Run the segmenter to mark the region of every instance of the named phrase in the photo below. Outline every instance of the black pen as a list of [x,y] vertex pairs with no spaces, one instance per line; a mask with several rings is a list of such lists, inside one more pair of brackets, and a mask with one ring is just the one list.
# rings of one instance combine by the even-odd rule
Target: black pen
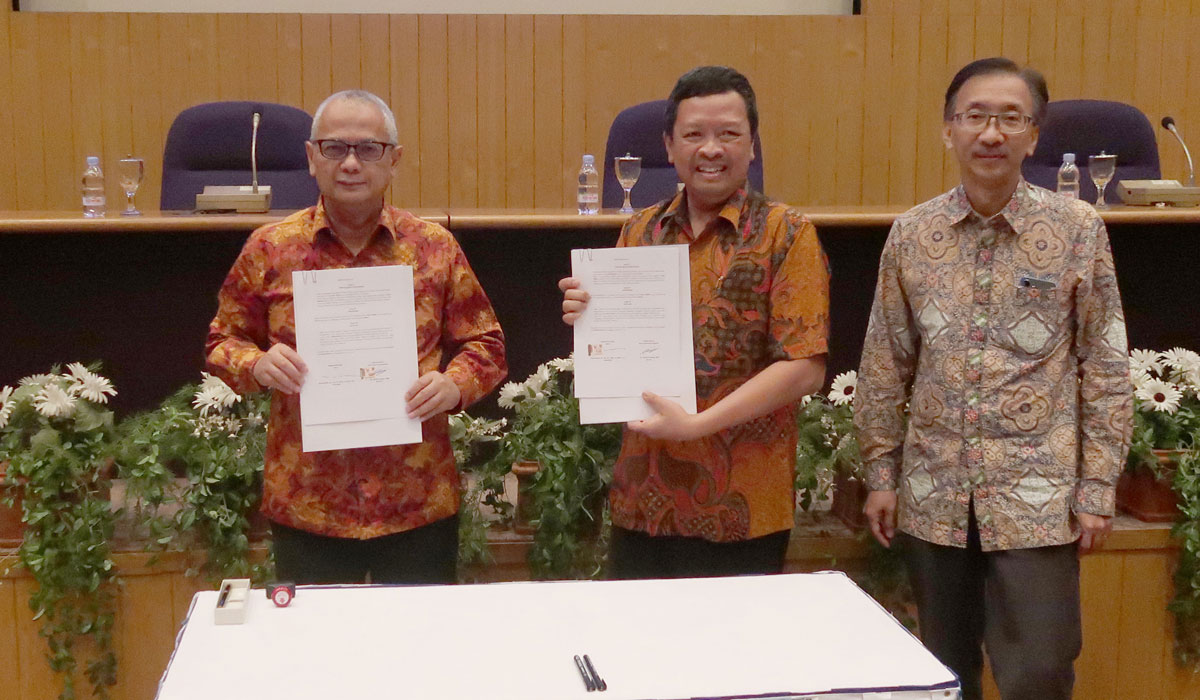
[[579,655],[574,655],[574,661],[579,672],[584,681],[587,691],[592,692],[596,690],[597,688],[584,665],[584,664]]
[[226,583],[222,588],[217,602],[217,607],[222,608],[224,607],[231,588],[231,584]]
[[607,684],[598,674],[593,665],[589,655],[585,654],[583,660],[592,678],[592,680],[597,690],[602,691],[607,690]]

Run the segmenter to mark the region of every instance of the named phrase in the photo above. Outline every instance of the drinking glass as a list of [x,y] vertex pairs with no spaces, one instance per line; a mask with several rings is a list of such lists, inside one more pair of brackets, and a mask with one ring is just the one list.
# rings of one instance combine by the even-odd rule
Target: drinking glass
[[624,202],[619,212],[627,214],[633,213],[630,197],[631,190],[639,179],[641,170],[641,158],[632,156],[628,153],[624,156],[614,157],[615,174],[624,191]]
[[144,176],[144,159],[129,155],[119,161],[118,172],[119,182],[127,198],[127,208],[121,213],[126,216],[138,216],[142,213],[134,207],[134,196],[137,191]]
[[1097,191],[1096,209],[1104,209],[1110,206],[1105,200],[1105,187],[1112,179],[1115,173],[1116,155],[1108,155],[1102,151],[1100,155],[1089,156],[1089,174],[1095,184]]

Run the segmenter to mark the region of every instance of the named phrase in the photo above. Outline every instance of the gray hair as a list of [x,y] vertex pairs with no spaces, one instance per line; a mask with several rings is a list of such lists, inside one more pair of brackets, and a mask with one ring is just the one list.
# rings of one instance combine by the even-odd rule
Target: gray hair
[[326,98],[318,107],[314,115],[310,135],[310,140],[315,140],[318,134],[320,121],[327,106],[335,101],[346,100],[351,100],[369,104],[379,109],[384,118],[387,135],[390,143],[398,145],[398,133],[394,114],[385,101],[369,91],[358,89],[340,91]]

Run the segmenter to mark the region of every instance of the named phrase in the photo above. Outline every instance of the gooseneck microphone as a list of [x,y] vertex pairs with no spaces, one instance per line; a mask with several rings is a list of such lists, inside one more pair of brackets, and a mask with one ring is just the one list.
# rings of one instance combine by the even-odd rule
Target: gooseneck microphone
[[256,160],[257,142],[257,135],[261,117],[260,112],[254,112],[252,119],[252,144],[251,155],[252,177],[252,190],[254,194],[259,194],[259,187],[257,177],[257,164]]
[[1195,175],[1192,158],[1189,150],[1186,144],[1176,128],[1174,119],[1169,116],[1164,116],[1160,124],[1166,129],[1171,132],[1178,141],[1183,149],[1187,161],[1188,171],[1187,186],[1191,187],[1195,186]]

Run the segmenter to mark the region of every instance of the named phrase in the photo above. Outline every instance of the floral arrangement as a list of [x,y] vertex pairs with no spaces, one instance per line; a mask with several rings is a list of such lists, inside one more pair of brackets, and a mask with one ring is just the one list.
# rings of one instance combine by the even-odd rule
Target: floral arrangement
[[38,584],[29,604],[42,624],[41,633],[48,643],[50,667],[60,674],[64,686],[59,698],[75,698],[74,674],[78,666],[74,648],[81,639],[90,638],[91,648],[84,672],[97,698],[108,698],[108,688],[115,683],[116,659],[111,645],[116,599],[113,565],[109,545],[116,519],[108,501],[113,445],[113,413],[104,406],[117,393],[108,379],[96,373],[98,368],[71,362],[63,374],[56,366],[50,373],[25,377],[17,387],[0,387],[0,464],[6,465],[3,482],[6,502],[20,507],[26,528],[17,556]]
[[[213,580],[239,576],[263,577],[266,572],[249,564],[250,517],[256,512],[261,496],[261,478],[266,439],[265,420],[270,395],[264,393],[243,398],[217,377],[203,372],[201,384],[184,386],[157,409],[134,417],[122,423],[122,452],[117,458],[129,483],[129,494],[137,503],[153,508],[174,500],[180,506],[168,522],[154,515],[138,518],[151,529],[152,539],[165,546],[177,535],[192,532],[209,554],[203,568]],[[178,493],[173,481],[178,473],[187,483]]]
[[857,372],[847,371],[835,377],[827,394],[813,394],[802,398],[796,419],[798,428],[795,468],[795,485],[798,502],[802,510],[811,510],[818,504],[827,499],[835,477],[839,472],[851,477],[860,477],[861,466],[856,433],[854,429],[852,404],[857,384]]
[[1174,653],[1178,662],[1200,669],[1200,448],[1200,355],[1190,350],[1176,347],[1164,352],[1149,350],[1133,350],[1130,355],[1130,370],[1134,391],[1134,422],[1127,470],[1148,469],[1157,477],[1164,477],[1156,451],[1171,451],[1176,471],[1170,478],[1173,489],[1178,496],[1181,518],[1172,528],[1172,535],[1179,543],[1179,559],[1175,574],[1175,595],[1168,607],[1175,615],[1175,634]]
[[509,382],[500,389],[498,405],[515,413],[495,455],[486,468],[494,474],[506,473],[514,461],[534,460],[540,465],[527,492],[521,496],[533,498],[535,536],[530,555],[530,567],[536,577],[551,578],[592,576],[599,574],[603,545],[587,537],[588,531],[599,531],[606,514],[606,494],[612,467],[620,447],[621,425],[580,425],[577,399],[573,395],[573,360],[569,357],[555,359],[541,365],[524,382]]
[[1143,466],[1157,474],[1159,462],[1152,450],[1190,450],[1200,442],[1200,353],[1177,347],[1165,352],[1137,349],[1130,352],[1130,373],[1134,389],[1134,421],[1131,447],[1127,464],[1129,470]]

